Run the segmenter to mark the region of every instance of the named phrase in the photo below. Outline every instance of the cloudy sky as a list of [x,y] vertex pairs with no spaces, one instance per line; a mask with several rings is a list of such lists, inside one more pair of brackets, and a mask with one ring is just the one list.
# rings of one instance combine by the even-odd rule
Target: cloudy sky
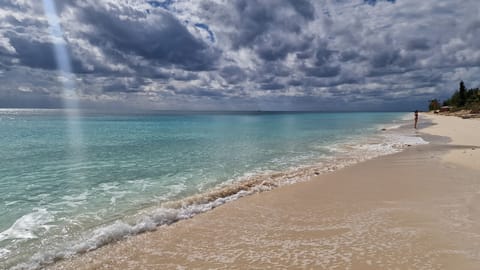
[[[463,79],[469,88],[480,86],[480,6],[478,0],[195,0],[148,1],[144,0],[0,0],[0,107],[62,107],[65,99],[78,99],[81,106],[87,108],[209,110],[408,110],[425,107],[429,99],[448,97]],[[69,94],[65,88],[75,88],[76,95]],[[58,54],[66,51],[67,57]]]

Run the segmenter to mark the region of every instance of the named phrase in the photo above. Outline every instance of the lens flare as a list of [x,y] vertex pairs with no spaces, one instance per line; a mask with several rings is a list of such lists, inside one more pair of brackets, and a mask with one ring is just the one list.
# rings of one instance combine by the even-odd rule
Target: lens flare
[[58,71],[59,80],[62,85],[63,99],[68,125],[68,136],[69,142],[73,151],[73,156],[77,159],[81,159],[82,133],[79,116],[80,116],[80,111],[78,102],[79,98],[76,92],[75,77],[72,71],[71,59],[67,49],[67,45],[57,12],[56,6],[54,0],[43,0],[43,4],[45,15],[48,21],[50,33],[52,40],[54,53]]

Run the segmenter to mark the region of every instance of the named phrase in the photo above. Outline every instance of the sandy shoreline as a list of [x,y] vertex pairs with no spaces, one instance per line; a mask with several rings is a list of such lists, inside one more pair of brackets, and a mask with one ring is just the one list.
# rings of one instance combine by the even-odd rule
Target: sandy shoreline
[[[480,146],[480,141],[479,131],[480,127],[480,118],[472,119],[460,119],[456,117],[439,115],[426,115],[427,118],[430,118],[439,124],[428,127],[428,128],[422,131],[433,135],[444,136],[451,138],[449,144]],[[476,169],[480,168],[480,151],[475,151],[470,146],[465,149],[456,149],[452,150],[443,157],[444,161],[471,168]]]
[[446,145],[445,140],[426,136],[432,143],[428,145],[413,147],[401,153],[374,159],[332,173],[321,175],[309,181],[279,188],[269,192],[253,195],[227,204],[189,220],[185,220],[99,249],[70,260],[61,261],[48,269],[240,269],[472,269],[478,269],[480,262],[480,174],[478,163],[480,152],[480,139],[474,134],[480,134],[480,121],[430,115],[422,117],[432,118],[436,124],[421,131],[433,135],[450,137],[450,142]]

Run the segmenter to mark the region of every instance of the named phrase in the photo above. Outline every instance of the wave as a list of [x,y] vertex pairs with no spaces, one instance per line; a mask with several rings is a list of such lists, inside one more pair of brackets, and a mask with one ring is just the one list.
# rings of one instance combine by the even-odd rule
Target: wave
[[188,197],[180,200],[163,203],[160,207],[141,210],[134,222],[129,222],[117,220],[113,223],[93,230],[85,234],[80,241],[72,242],[57,250],[37,253],[31,258],[29,262],[20,264],[11,269],[18,270],[33,270],[42,268],[59,260],[88,252],[137,234],[155,230],[162,226],[169,225],[178,221],[191,218],[198,214],[206,212],[226,203],[252,194],[271,190],[277,187],[308,180],[315,176],[340,169],[369,159],[398,152],[409,146],[429,143],[420,137],[399,132],[389,132],[372,137],[360,139],[356,141],[338,143],[327,147],[331,155],[321,158],[317,163],[293,168],[283,171],[271,171],[260,173],[248,174],[203,193]]
[[12,226],[6,230],[0,233],[0,241],[11,239],[32,239],[37,238],[35,232],[41,230],[41,229],[48,230],[49,226],[45,225],[53,220],[53,215],[45,209],[36,209],[36,211],[25,215],[16,220]]

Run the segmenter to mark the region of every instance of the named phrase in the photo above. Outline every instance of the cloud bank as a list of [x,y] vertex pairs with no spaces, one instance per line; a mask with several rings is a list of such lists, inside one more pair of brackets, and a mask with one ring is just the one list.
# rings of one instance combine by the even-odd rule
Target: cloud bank
[[367,0],[314,1],[306,0],[172,0],[160,1],[120,0],[55,1],[64,37],[60,42],[51,36],[42,1],[0,0],[0,107],[62,107],[62,77],[57,70],[53,46],[64,41],[69,53],[80,103],[85,107],[131,109],[226,110],[407,110],[425,107],[428,99],[448,97],[461,79],[470,87],[480,86],[480,7],[477,0],[454,1],[450,0]]

